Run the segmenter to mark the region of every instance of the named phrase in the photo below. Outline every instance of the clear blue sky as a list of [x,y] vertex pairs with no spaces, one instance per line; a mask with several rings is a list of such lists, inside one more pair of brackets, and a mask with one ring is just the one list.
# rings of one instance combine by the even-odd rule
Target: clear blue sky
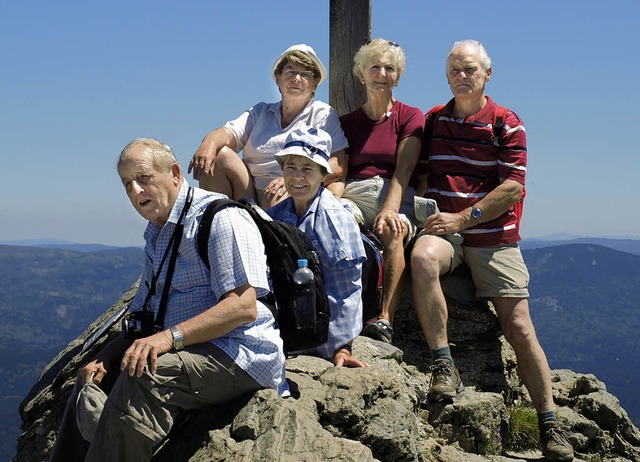
[[[259,101],[275,101],[280,98],[269,71],[276,56],[293,43],[311,44],[329,67],[329,1],[120,1],[104,2],[82,1],[38,2],[4,2],[0,19],[0,152],[4,173],[0,188],[0,240],[48,238],[119,245],[141,245],[144,223],[129,203],[115,171],[115,158],[123,146],[136,136],[155,136],[171,145],[184,168],[205,134]],[[444,60],[453,41],[472,37],[483,42],[493,60],[494,73],[486,93],[518,113],[525,122],[530,147],[523,235],[530,238],[556,233],[596,236],[640,236],[639,149],[636,140],[640,74],[637,33],[640,5],[637,0],[606,2],[558,1],[516,2],[476,2],[388,1],[372,0],[372,34],[398,42],[407,51],[407,70],[393,96],[424,111],[451,98],[444,74]],[[316,97],[328,102],[327,83],[320,87]]]

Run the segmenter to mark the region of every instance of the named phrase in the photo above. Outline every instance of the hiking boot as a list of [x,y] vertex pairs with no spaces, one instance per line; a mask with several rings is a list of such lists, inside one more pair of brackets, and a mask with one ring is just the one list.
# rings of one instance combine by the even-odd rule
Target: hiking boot
[[542,448],[542,453],[546,460],[551,461],[570,461],[574,459],[573,447],[569,440],[565,431],[560,428],[557,422],[549,422],[542,424],[540,430],[540,440]]
[[393,335],[393,329],[390,324],[386,319],[377,319],[377,320],[366,325],[362,330],[361,335],[390,344],[392,343]]
[[431,378],[428,394],[429,401],[440,401],[452,399],[464,388],[457,368],[447,359],[438,359],[430,366]]

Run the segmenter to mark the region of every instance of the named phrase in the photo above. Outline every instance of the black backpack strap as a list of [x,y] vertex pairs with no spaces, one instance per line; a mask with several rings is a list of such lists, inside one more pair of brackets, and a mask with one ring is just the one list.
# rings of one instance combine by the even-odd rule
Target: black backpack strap
[[164,286],[154,324],[157,331],[164,329],[164,322],[172,279],[179,250],[180,243],[183,235],[184,225],[183,220],[192,203],[194,192],[193,188],[189,187],[184,205],[173,233],[170,240],[169,245],[163,257],[158,270],[152,282],[152,286],[148,294],[144,304],[145,310],[148,306],[148,302],[155,291],[155,285],[170,247],[171,247],[171,254],[165,277]]
[[154,325],[157,331],[164,330],[164,323],[168,301],[170,288],[173,275],[178,254],[179,248],[183,233],[183,223],[178,224],[179,231],[174,241],[172,251],[167,269],[166,276],[157,314]]
[[208,204],[203,214],[198,227],[197,236],[197,246],[200,257],[207,268],[210,269],[210,264],[208,256],[208,245],[212,222],[215,215],[219,210],[229,206],[244,207],[236,201],[225,198],[215,200]]
[[[256,221],[254,214],[252,212],[252,205],[250,201],[242,200],[240,202],[226,198],[215,200],[208,204],[203,214],[200,222],[198,226],[197,237],[197,247],[199,256],[209,271],[211,268],[208,255],[209,239],[211,229],[212,221],[216,213],[224,208],[231,206],[241,208],[248,211],[251,218]],[[271,292],[265,296],[258,298],[258,300],[264,303],[276,318],[275,298]]]
[[431,138],[432,131],[437,119],[445,106],[443,105],[437,105],[430,110],[427,114],[423,136],[423,141],[427,141]]
[[492,125],[494,138],[493,140],[493,144],[498,147],[500,146],[500,136],[505,122],[507,107],[497,106],[494,112]]

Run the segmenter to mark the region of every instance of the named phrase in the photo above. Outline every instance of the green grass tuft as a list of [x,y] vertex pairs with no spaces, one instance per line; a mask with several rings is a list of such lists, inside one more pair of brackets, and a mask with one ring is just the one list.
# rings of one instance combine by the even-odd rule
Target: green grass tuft
[[528,406],[518,405],[514,405],[507,409],[509,416],[509,423],[507,433],[504,439],[504,448],[507,450],[518,451],[522,451],[539,448],[539,430],[536,410]]

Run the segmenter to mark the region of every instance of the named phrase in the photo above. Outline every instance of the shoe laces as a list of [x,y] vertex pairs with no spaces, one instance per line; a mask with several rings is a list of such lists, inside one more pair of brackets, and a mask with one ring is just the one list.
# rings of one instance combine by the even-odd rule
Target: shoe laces
[[431,380],[431,384],[435,383],[440,377],[447,378],[453,375],[452,366],[449,361],[443,360],[445,361],[438,361],[433,364],[429,367],[429,371],[432,373]]

